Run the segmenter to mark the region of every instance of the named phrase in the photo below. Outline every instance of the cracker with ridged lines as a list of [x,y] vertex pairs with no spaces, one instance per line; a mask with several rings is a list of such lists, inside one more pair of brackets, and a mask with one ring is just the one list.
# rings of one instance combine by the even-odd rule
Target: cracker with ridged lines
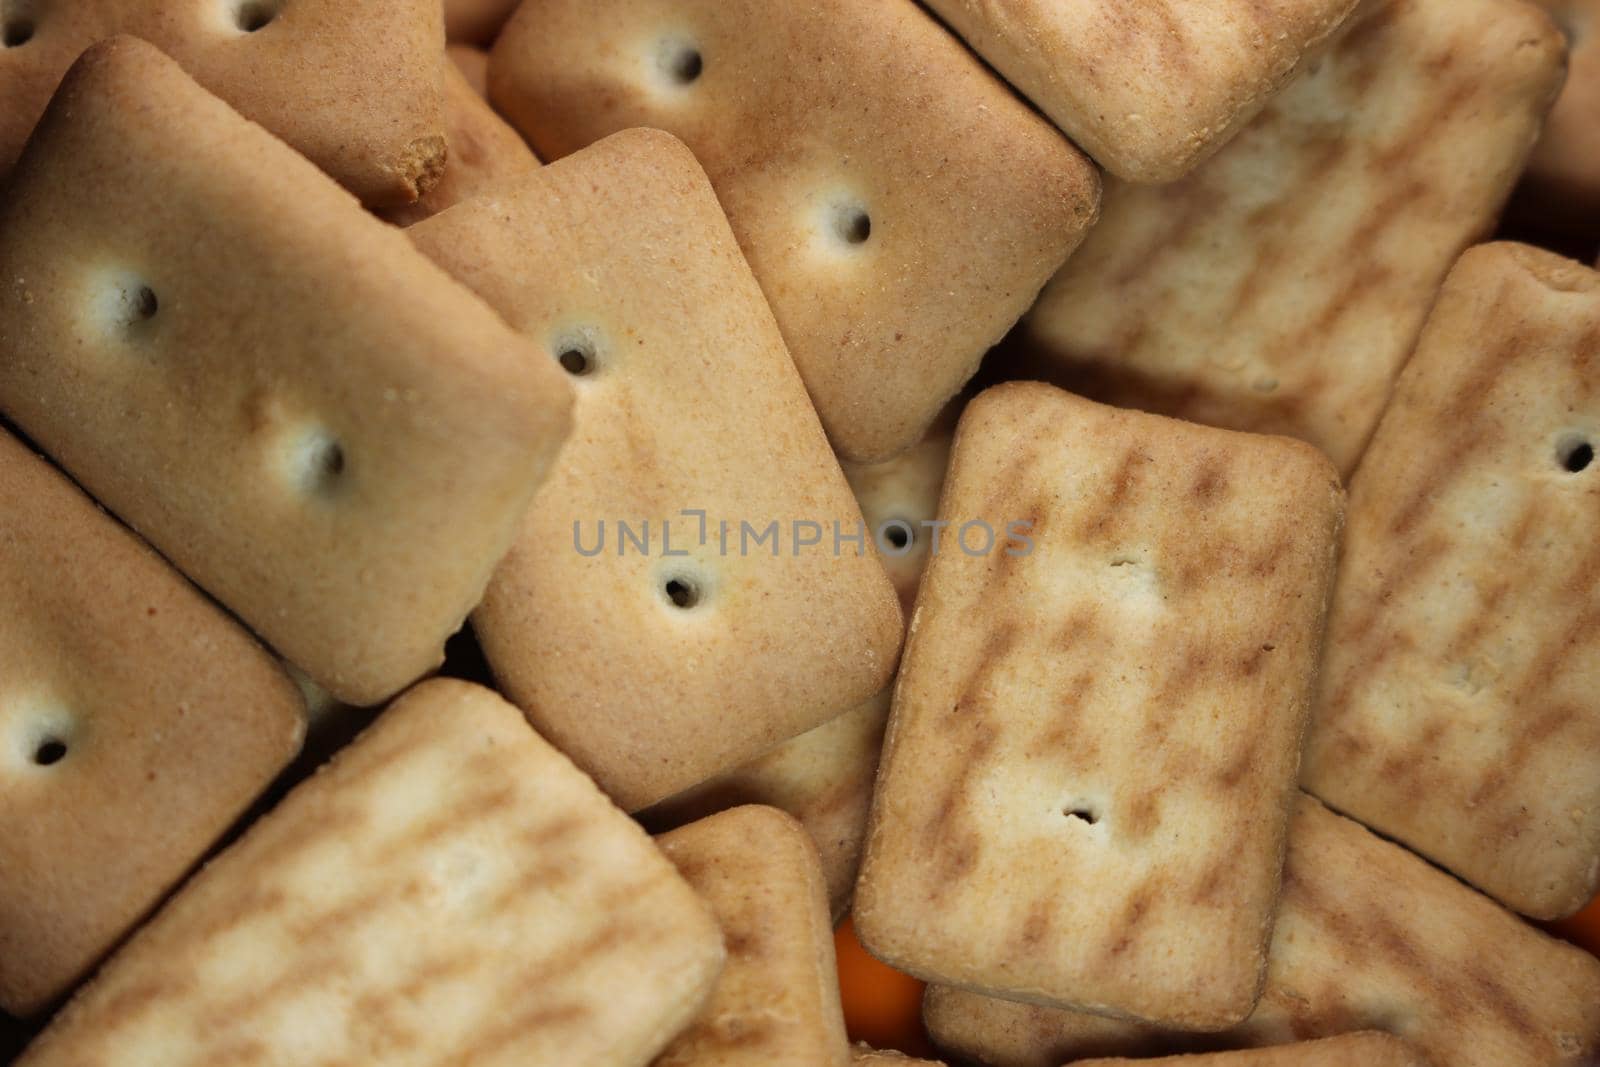
[[570,389],[563,376],[480,301],[301,157],[207,92],[150,44],[123,36],[97,44],[70,70],[0,200],[0,409],[93,495],[323,688],[351,704],[380,702],[442,663],[444,643],[479,600],[569,426]]
[[702,1011],[656,1061],[652,1067],[843,1067],[849,1060],[825,886],[817,852],[805,829],[792,817],[774,808],[752,805],[724,811],[661,836],[656,843],[710,907],[722,929],[728,954],[726,965]]
[[575,431],[474,615],[474,628],[498,682],[539,728],[628,810],[638,810],[729,770],[858,706],[884,687],[895,668],[903,622],[893,590],[861,530],[862,519],[765,302],[703,171],[683,144],[661,131],[626,131],[408,230],[418,247],[474,289],[537,347],[533,359],[568,371],[576,385]]
[[1326,451],[1346,475],[1353,469],[1422,326],[1434,294],[1457,255],[1491,229],[1561,84],[1564,52],[1561,35],[1546,16],[1521,0],[1369,0],[1341,31],[1335,44],[1223,150],[1178,184],[1143,188],[1108,180],[1100,224],[1044,292],[1024,324],[1024,345],[1038,372],[1095,399],[1231,428],[1301,437]]
[[64,74],[85,49],[113,36],[126,35],[149,41],[174,58],[207,89],[293,147],[375,209],[412,203],[433,185],[446,163],[444,109],[437,57],[445,45],[437,0],[66,0],[9,0],[0,7],[0,100],[0,177],[10,169]]
[[1108,171],[1129,182],[1174,182],[1221,146],[1269,100],[1356,6],[1356,0],[1270,0],[1246,3],[1231,0],[1096,0],[1061,4],[1059,0],[929,0],[929,7]]
[[1260,1049],[1228,1051],[1157,1059],[1097,1059],[1072,1061],[1072,1067],[1222,1067],[1437,1067],[1413,1045],[1391,1034],[1371,1031]]
[[0,628],[0,1009],[29,1016],[68,990],[178,882],[298,751],[304,731],[303,705],[292,682],[250,636],[137,538],[98,508],[70,481],[5,431],[0,435],[0,606],[6,622]]
[[1301,442],[1233,433],[1105,407],[1032,382],[995,387],[970,403],[959,425],[941,507],[946,541],[924,577],[897,686],[854,909],[857,931],[872,953],[920,977],[1013,997],[1215,1030],[1245,1018],[1259,993],[1342,505],[1342,490],[1326,459]]
[[655,126],[680,136],[706,167],[837,452],[852,462],[884,460],[914,445],[1081,239],[1096,214],[1099,178],[1088,161],[911,0],[527,0],[512,17],[491,53],[490,99],[549,161],[628,126]]
[[429,681],[400,698],[364,733],[194,878],[68,1005],[18,1063],[33,1067],[159,1063],[165,1066],[348,1064],[412,1065],[561,1063],[581,1067],[644,1067],[694,1015],[716,979],[725,955],[712,915],[652,842],[584,776],[529,728],[519,712],[490,691],[457,681]]
[[1325,802],[1428,857],[1518,911],[1546,920],[1576,913],[1600,888],[1600,527],[1600,272],[1528,246],[1493,243],[1467,252],[1451,273],[1352,485],[1351,518],[1330,621],[1330,643],[1301,780]]
[[1219,1034],[1197,1034],[1151,1028],[1105,1017],[1041,1008],[938,987],[928,989],[923,1018],[940,1046],[995,1067],[1050,1067],[1090,1056],[1142,1056],[1243,1046],[1270,1046],[1363,1030],[1400,1033],[1440,1067],[1587,1067],[1600,1058],[1600,959],[1554,939],[1428,863],[1302,795],[1291,827],[1282,901],[1274,931],[1266,987],[1254,1014],[1241,1026]]

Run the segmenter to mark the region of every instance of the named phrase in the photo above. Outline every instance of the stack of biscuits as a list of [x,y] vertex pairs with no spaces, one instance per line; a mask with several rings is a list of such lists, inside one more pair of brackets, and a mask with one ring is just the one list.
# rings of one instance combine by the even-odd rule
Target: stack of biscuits
[[[0,0],[0,1058],[31,1067],[837,1067],[931,1063],[993,1067],[1582,1067],[1600,1064],[1600,958],[1558,938],[1600,893],[1600,459],[1600,243],[1600,0]],[[834,953],[838,924],[884,964],[927,984],[919,1029],[891,1048],[859,1044]]]

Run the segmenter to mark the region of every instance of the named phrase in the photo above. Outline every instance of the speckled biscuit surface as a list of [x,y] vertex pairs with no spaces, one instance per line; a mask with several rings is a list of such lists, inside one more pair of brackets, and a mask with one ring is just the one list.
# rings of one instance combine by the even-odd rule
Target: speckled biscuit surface
[[1179,1056],[1159,1059],[1098,1059],[1073,1061],[1073,1067],[1252,1067],[1437,1067],[1414,1046],[1395,1036],[1380,1032],[1365,1032],[1266,1048]]
[[1600,463],[1594,457],[1600,438],[1600,272],[1527,246],[1495,243],[1469,251],[1452,272],[1353,483],[1350,522],[1330,625],[1329,650],[1307,751],[1303,783],[1327,803],[1404,843],[1519,911],[1541,918],[1560,918],[1582,909],[1600,888]]
[[576,366],[576,429],[473,621],[497,681],[539,728],[628,810],[637,810],[732,768],[851,709],[884,687],[895,665],[903,626],[893,590],[866,542],[834,544],[834,528],[858,536],[861,518],[766,306],[701,170],[684,146],[660,131],[630,131],[536,172],[511,189],[462,205],[409,230],[421,248],[479,293],[536,346],[530,357],[554,368],[563,357]]
[[539,166],[539,161],[520,136],[494,112],[482,95],[482,84],[475,87],[468,72],[483,54],[459,48],[444,58],[445,109],[448,162],[436,184],[416,202],[384,212],[384,217],[397,225],[408,226],[466,200],[488,192],[495,187]]
[[1029,348],[1063,385],[1098,399],[1231,428],[1301,437],[1326,451],[1346,475],[1353,469],[1425,318],[1434,293],[1459,252],[1489,231],[1523,164],[1562,79],[1562,37],[1542,12],[1518,0],[1369,0],[1332,47],[1219,154],[1178,184],[1143,188],[1108,181],[1101,223],[1044,293],[1025,326]]
[[1356,6],[1356,0],[1091,0],[1066,4],[1054,0],[929,0],[929,6],[1109,172],[1129,181],[1170,182],[1182,177],[1245,124]]
[[[924,577],[897,686],[854,910],[856,929],[874,954],[921,977],[1018,998],[1215,1029],[1243,1020],[1259,992],[1342,504],[1337,478],[1325,459],[1300,442],[1232,433],[1104,407],[1031,382],[995,387],[970,403],[959,426],[940,511],[950,540]],[[991,552],[966,526],[981,522],[1000,532]],[[1028,550],[1004,531],[1025,521]]]
[[728,961],[701,1013],[654,1062],[653,1067],[841,1067],[851,1062],[840,1003],[832,928],[818,855],[806,831],[791,817],[771,807],[744,806],[711,816],[658,838],[661,850],[709,905],[724,933]]
[[1095,215],[1099,181],[1087,161],[910,0],[815,0],[805,3],[732,0],[529,0],[514,15],[491,55],[490,99],[550,160],[624,127],[653,125],[682,137],[706,168],[775,314],[832,442],[844,459],[882,460],[913,445],[1078,242]]
[[14,437],[0,436],[0,610],[0,813],[0,1009],[29,1015],[72,987],[191,867],[297,752],[304,730],[302,702],[292,683],[253,640],[154,553]]
[[643,1067],[696,1012],[723,963],[721,936],[708,910],[645,835],[493,693],[461,682],[431,681],[406,694],[316,776],[301,785],[174,898],[64,1010],[20,1062],[28,1067],[122,1065],[392,1065],[564,1063],[585,1067]]
[[0,408],[93,494],[321,686],[350,703],[375,704],[441,662],[444,641],[476,603],[568,425],[569,387],[490,310],[299,157],[205,92],[150,45],[122,37],[96,46],[73,68],[15,172],[0,210]]
[[1534,0],[1547,10],[1566,34],[1570,49],[1570,66],[1565,86],[1547,121],[1523,178],[1531,194],[1517,206],[1550,226],[1572,227],[1589,234],[1600,232],[1600,0]]
[[1600,1057],[1600,960],[1543,933],[1414,855],[1302,796],[1290,833],[1282,900],[1273,937],[1266,991],[1252,1016],[1241,1026],[1220,1035],[1198,1035],[1164,1031],[1101,1017],[1012,1003],[943,988],[929,989],[924,1020],[941,1046],[996,1067],[1050,1067],[1088,1056],[1137,1055],[1231,1046],[1268,1046],[1361,1030],[1397,1031],[1442,1067],[1582,1067]]
[[0,98],[8,102],[0,115],[0,175],[11,167],[65,71],[91,44],[122,33],[148,40],[172,56],[201,83],[247,117],[264,125],[374,208],[410,203],[433,184],[445,162],[444,116],[437,56],[445,44],[436,0],[13,0],[0,9],[0,29],[9,47],[0,47]]

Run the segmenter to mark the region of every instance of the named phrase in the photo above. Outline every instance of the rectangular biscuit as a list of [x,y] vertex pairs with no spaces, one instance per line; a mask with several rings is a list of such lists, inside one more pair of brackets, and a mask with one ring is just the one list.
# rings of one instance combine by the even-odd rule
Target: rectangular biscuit
[[1600,546],[1594,524],[1600,513],[1600,355],[1600,272],[1528,246],[1495,243],[1470,250],[1451,273],[1352,485],[1351,520],[1330,620],[1329,648],[1301,781],[1326,803],[1412,848],[1523,914],[1550,920],[1577,912],[1600,891]]
[[[474,617],[474,628],[499,684],[541,730],[626,809],[635,811],[733,768],[857,706],[884,687],[895,666],[903,625],[894,592],[860,531],[861,518],[768,309],[702,170],[681,143],[659,131],[628,131],[553,164],[490,196],[458,206],[409,230],[418,247],[478,292],[532,343],[529,359],[566,370],[576,385],[575,430]],[[855,544],[835,542],[835,529],[859,536]]]
[[707,170],[837,452],[851,462],[885,459],[914,445],[1080,240],[1095,216],[1099,181],[1092,165],[910,0],[527,0],[510,20],[491,54],[490,99],[548,160],[632,125],[662,128],[684,139]]
[[1163,183],[1178,180],[1221,146],[1247,122],[1354,9],[1357,0],[1273,0],[1245,3],[1234,0],[1089,0],[1064,4],[1058,0],[930,0],[928,6],[1102,166],[1125,181]]
[[1584,1067],[1600,1057],[1600,959],[1554,939],[1412,854],[1302,795],[1290,832],[1283,896],[1274,933],[1265,992],[1250,1019],[1228,1032],[1201,1035],[1148,1027],[1109,1018],[1014,1003],[940,987],[929,988],[923,1018],[940,1046],[995,1067],[1049,1067],[1093,1056],[1138,1056],[1245,1046],[1270,1046],[1364,1030],[1383,1030],[1403,1036],[1439,1067]]
[[1101,221],[1080,250],[1048,286],[1025,323],[1022,341],[1036,372],[1095,399],[1236,429],[1298,436],[1324,449],[1346,475],[1354,468],[1445,274],[1459,252],[1491,230],[1562,80],[1563,40],[1545,16],[1520,0],[1370,0],[1339,34],[1337,42],[1218,155],[1176,185],[1144,188],[1108,181]]
[[568,426],[569,386],[488,308],[296,154],[211,96],[149,44],[121,37],[96,46],[72,69],[13,174],[0,211],[0,408],[89,491],[321,686],[352,704],[375,704],[442,662],[444,641],[477,602]]
[[897,686],[854,909],[857,930],[872,953],[918,977],[1028,1000],[1213,1029],[1239,1022],[1254,1005],[1264,970],[1305,715],[1309,705],[1342,504],[1337,478],[1324,457],[1297,441],[1245,435],[1107,408],[1034,383],[1000,385],[972,400],[959,424],[940,514],[950,525],[922,585]]
[[1411,1044],[1391,1034],[1370,1031],[1266,1048],[1186,1055],[1157,1059],[1099,1059],[1074,1061],[1073,1067],[1437,1067]]
[[50,465],[9,434],[0,435],[0,607],[6,622],[0,629],[0,1010],[32,1015],[69,990],[181,879],[294,756],[304,734],[303,704],[292,682],[246,632]]
[[19,1067],[381,1064],[405,1067],[441,1064],[642,1067],[692,1018],[724,960],[720,933],[706,907],[637,826],[492,692],[458,681],[431,681],[415,688],[191,881],[75,998],[19,1061]]
[[91,45],[121,34],[148,40],[178,61],[196,80],[248,118],[263,125],[375,209],[416,201],[437,179],[447,160],[442,90],[436,58],[445,45],[438,0],[216,0],[173,3],[168,0],[11,0],[0,8],[0,100],[0,177],[10,170],[65,72]]
[[658,838],[660,849],[709,905],[723,932],[728,961],[701,1013],[655,1061],[651,1067],[844,1067],[851,1060],[841,1006],[826,889],[817,852],[804,828],[791,817],[769,806],[742,806],[710,816]]

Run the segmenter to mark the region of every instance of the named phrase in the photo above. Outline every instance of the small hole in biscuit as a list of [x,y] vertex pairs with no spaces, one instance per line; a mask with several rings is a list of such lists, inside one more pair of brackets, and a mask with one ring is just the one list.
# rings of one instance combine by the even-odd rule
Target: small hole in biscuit
[[697,606],[700,601],[700,592],[697,584],[687,578],[675,577],[666,581],[663,587],[663,594],[672,605],[680,609],[689,609]]
[[35,763],[40,766],[45,767],[51,766],[61,761],[67,754],[67,744],[57,737],[47,737],[40,742],[35,749],[33,757]]
[[1574,438],[1562,443],[1558,451],[1558,460],[1565,471],[1575,474],[1582,472],[1591,466],[1595,458],[1594,445],[1586,439]]
[[837,235],[846,244],[858,246],[866,243],[871,236],[872,226],[870,215],[863,208],[852,206],[842,206],[835,212],[835,224]]
[[336,492],[345,476],[348,462],[344,448],[338,440],[321,430],[304,431],[290,445],[290,452],[287,459],[289,477],[299,491],[309,496],[329,496]]
[[159,309],[159,301],[152,289],[147,286],[143,286],[130,296],[130,323],[147,321],[153,318]]
[[679,85],[688,85],[699,79],[704,67],[703,58],[698,50],[693,48],[684,48],[673,58],[670,68],[670,74]]
[[254,33],[264,28],[276,19],[278,12],[275,5],[264,0],[247,0],[238,5],[235,14],[235,22],[240,31],[247,34]]
[[6,48],[15,48],[26,44],[33,39],[35,32],[35,26],[31,19],[24,16],[13,16],[5,19],[3,27],[0,31],[0,40]]
[[567,372],[575,376],[581,376],[589,374],[593,368],[593,359],[592,354],[578,347],[568,347],[559,354],[558,361]]
[[1100,815],[1092,809],[1083,805],[1073,805],[1064,809],[1063,814],[1066,818],[1078,820],[1092,826],[1098,823]]
[[891,546],[897,549],[905,549],[913,539],[913,534],[907,525],[901,525],[899,521],[887,526],[885,532],[885,538]]

